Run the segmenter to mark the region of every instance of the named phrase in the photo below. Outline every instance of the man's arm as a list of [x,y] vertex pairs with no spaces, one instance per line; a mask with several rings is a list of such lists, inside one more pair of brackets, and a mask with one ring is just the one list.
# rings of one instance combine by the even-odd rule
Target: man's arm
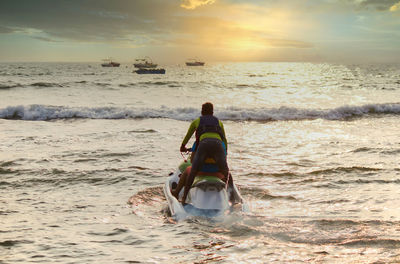
[[198,124],[196,126],[196,124],[199,119],[197,119],[193,121],[190,126],[186,134],[186,135],[183,140],[181,146],[181,150],[182,152],[182,147],[184,147],[184,149],[186,145],[195,131],[196,131]]
[[225,132],[224,127],[222,122],[220,120],[219,124],[220,122],[220,126],[222,131],[223,137],[224,135],[223,142],[224,142],[226,147],[226,152],[228,149],[228,145]]

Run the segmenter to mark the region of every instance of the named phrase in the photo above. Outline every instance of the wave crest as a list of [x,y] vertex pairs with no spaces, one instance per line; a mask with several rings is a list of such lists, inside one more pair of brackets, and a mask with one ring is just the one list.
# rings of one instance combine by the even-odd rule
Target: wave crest
[[[58,106],[36,105],[30,105],[28,106],[10,106],[0,110],[0,118],[5,119],[32,120],[43,120],[66,119],[82,118],[87,119],[104,119],[153,118],[164,118],[184,121],[191,120],[199,116],[199,109],[190,107],[184,108],[170,108],[163,106],[159,108],[130,108],[108,107],[76,107]],[[360,106],[344,106],[332,109],[320,110],[322,109],[306,109],[285,107],[273,108],[253,108],[253,109],[234,107],[230,107],[216,112],[216,116],[222,120],[241,121],[257,121],[261,122],[276,121],[305,120],[323,119],[328,120],[349,120],[355,118],[361,118],[371,116],[390,114],[396,115],[400,114],[400,103],[388,103],[384,104],[371,104]]]

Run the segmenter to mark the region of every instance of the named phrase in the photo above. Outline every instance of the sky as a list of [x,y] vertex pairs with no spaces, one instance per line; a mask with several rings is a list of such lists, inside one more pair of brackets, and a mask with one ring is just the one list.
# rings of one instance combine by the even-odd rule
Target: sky
[[40,61],[93,62],[111,57],[120,62],[130,62],[137,58],[148,56],[159,63],[182,63],[189,58],[198,58],[207,62],[232,61],[275,61],[308,62],[361,63],[393,63],[400,62],[400,0],[215,0],[0,0],[0,62]]

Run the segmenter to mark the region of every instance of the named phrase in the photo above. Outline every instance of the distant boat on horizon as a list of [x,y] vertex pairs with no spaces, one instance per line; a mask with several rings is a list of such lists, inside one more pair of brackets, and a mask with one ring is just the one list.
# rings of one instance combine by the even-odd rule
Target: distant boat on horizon
[[186,66],[204,66],[205,64],[206,63],[197,59],[187,59],[189,60],[185,62]]
[[144,68],[156,68],[157,66],[157,64],[153,63],[151,59],[150,58],[146,56],[145,58],[136,59],[134,64],[133,64],[135,68],[141,69]]
[[101,64],[102,67],[119,67],[120,65],[120,63],[116,62],[115,62],[110,58],[106,59],[103,59],[104,63]]
[[157,69],[153,68],[141,68],[133,72],[136,72],[138,74],[165,74],[165,69],[161,68]]

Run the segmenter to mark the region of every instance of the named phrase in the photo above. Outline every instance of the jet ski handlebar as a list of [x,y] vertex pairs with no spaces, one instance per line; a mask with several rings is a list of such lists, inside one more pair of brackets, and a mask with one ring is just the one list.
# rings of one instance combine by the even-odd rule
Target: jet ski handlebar
[[193,150],[191,149],[193,148],[185,148],[185,151],[180,151],[181,155],[183,158],[185,162],[186,162],[189,155]]
[[184,150],[186,151],[182,151],[182,150],[179,152],[187,154],[188,153],[193,152],[193,149],[191,148],[185,148]]

